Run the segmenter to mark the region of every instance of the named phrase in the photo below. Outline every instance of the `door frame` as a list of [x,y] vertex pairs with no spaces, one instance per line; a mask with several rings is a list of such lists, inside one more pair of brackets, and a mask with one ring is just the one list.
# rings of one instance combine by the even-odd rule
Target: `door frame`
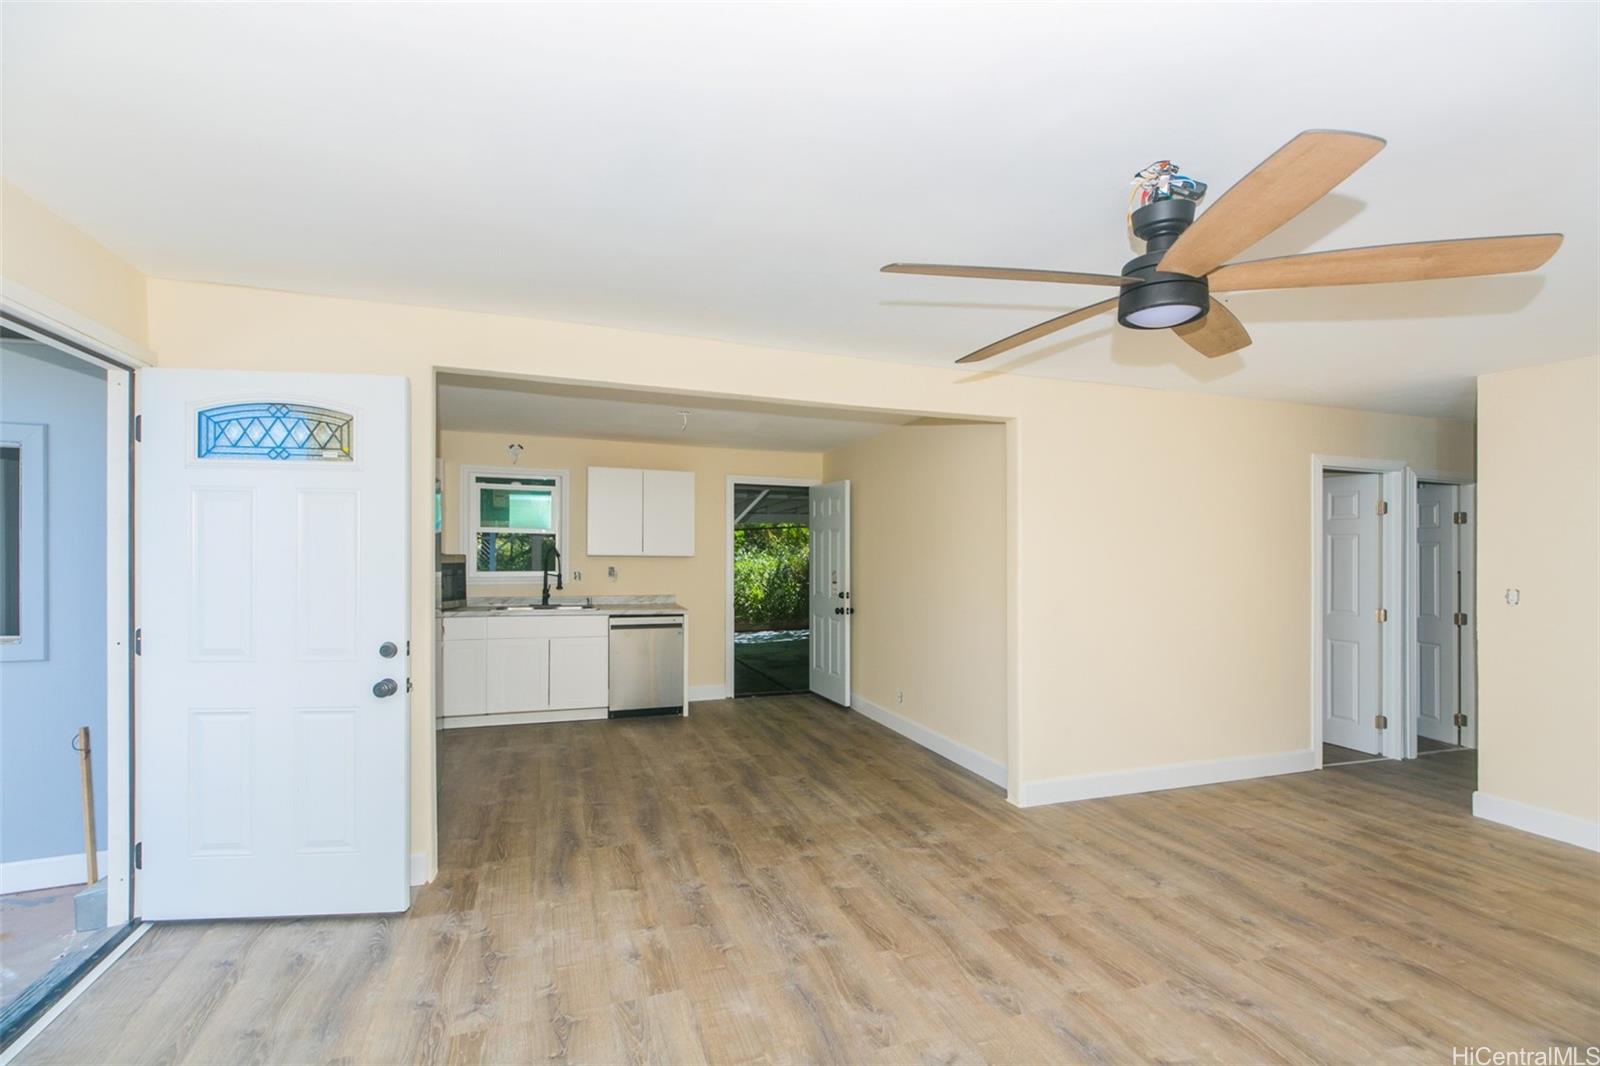
[[[1407,494],[1409,467],[1404,461],[1311,454],[1310,531],[1311,549],[1310,732],[1314,769],[1323,769],[1324,604],[1323,589],[1323,498],[1325,473],[1375,473],[1381,476],[1382,498],[1391,505],[1380,533],[1381,597],[1392,617],[1397,609],[1409,616],[1411,600],[1407,594],[1407,580],[1413,569],[1408,566],[1404,540],[1408,530],[1414,530],[1414,498]],[[1406,642],[1414,626],[1390,625],[1380,633],[1381,708],[1392,724],[1383,733],[1381,757],[1392,759],[1406,758],[1405,728],[1394,728],[1396,717],[1411,723],[1414,736],[1414,706],[1408,698],[1409,654]]]
[[724,680],[721,695],[713,698],[733,698],[735,694],[734,673],[734,646],[735,630],[734,607],[734,553],[735,491],[738,484],[769,485],[787,487],[815,487],[823,482],[817,478],[771,477],[731,474],[726,476],[725,493],[725,575]]
[[[105,877],[107,881],[107,928],[129,925],[139,914],[132,858],[135,833],[135,754],[133,749],[135,694],[133,562],[135,527],[133,501],[135,371],[151,364],[135,352],[135,345],[7,281],[0,299],[0,324],[105,371],[106,383],[106,734],[100,740],[106,755],[106,802]],[[30,307],[36,300],[49,310]]]
[[1458,554],[1462,577],[1460,608],[1468,613],[1467,633],[1461,643],[1459,691],[1460,701],[1469,719],[1462,737],[1471,736],[1471,743],[1464,746],[1476,749],[1478,712],[1476,678],[1477,612],[1476,589],[1476,476],[1453,472],[1417,471],[1408,467],[1405,472],[1405,489],[1407,504],[1406,663],[1405,758],[1417,758],[1417,714],[1420,707],[1420,663],[1415,652],[1417,629],[1415,605],[1420,602],[1420,565],[1417,535],[1420,512],[1418,490],[1419,483],[1448,484],[1460,488],[1459,507],[1469,516]]

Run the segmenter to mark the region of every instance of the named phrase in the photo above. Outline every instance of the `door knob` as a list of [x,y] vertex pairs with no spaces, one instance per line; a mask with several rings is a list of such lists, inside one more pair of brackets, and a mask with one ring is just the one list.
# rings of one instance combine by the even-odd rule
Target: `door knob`
[[373,693],[376,697],[385,698],[392,696],[398,691],[398,684],[393,678],[384,678],[374,684],[372,688]]
[[379,650],[380,656],[387,659],[392,658],[397,654],[398,650],[397,645],[393,642],[387,641],[380,645]]

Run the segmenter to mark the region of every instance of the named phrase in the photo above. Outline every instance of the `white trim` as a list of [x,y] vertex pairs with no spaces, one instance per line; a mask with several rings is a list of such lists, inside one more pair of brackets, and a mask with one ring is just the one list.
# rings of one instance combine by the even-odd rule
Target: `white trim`
[[[86,886],[85,856],[81,852],[0,863],[0,894],[8,894],[60,887]],[[103,869],[107,869],[108,851],[102,850],[97,853],[97,862]],[[124,922],[111,922],[112,926],[124,924]]]
[[8,1066],[41,1033],[74,1003],[98,978],[120,959],[153,927],[151,923],[141,923],[110,952],[85,974],[72,984],[71,988],[31,1025],[0,1053],[0,1066]]
[[0,422],[0,445],[17,448],[18,454],[18,505],[17,548],[19,564],[17,597],[18,601],[18,633],[11,636],[0,636],[0,662],[41,661],[48,659],[49,604],[46,590],[48,579],[48,548],[50,541],[47,488],[50,465],[50,447],[48,426],[42,423]]
[[857,693],[852,693],[850,706],[852,710],[1002,788],[1007,788],[1007,772],[1005,764],[876,704]]
[[1492,795],[1479,790],[1473,793],[1472,809],[1475,817],[1600,853],[1600,822],[1590,821],[1560,812]]
[[437,719],[437,729],[448,729],[601,720],[608,719],[609,711],[604,706],[599,708],[512,712],[505,712],[475,715],[442,716]]
[[133,603],[131,575],[132,557],[131,463],[133,458],[130,419],[133,373],[107,364],[106,433],[106,734],[103,740],[106,756],[106,842],[108,859],[101,867],[107,880],[107,923],[114,928],[126,924],[131,917],[132,877],[132,683],[131,638]]
[[[734,574],[733,570],[735,514],[734,509],[735,489],[738,484],[807,487],[821,485],[820,479],[734,475],[726,476],[725,496],[724,548],[725,552],[724,673],[723,684],[725,691],[723,696],[706,698],[727,698],[734,695],[734,644],[735,630],[734,607]],[[691,701],[700,697],[690,696]]]
[[409,884],[414,887],[428,884],[431,880],[429,867],[428,854],[421,852],[412,852],[409,856]]
[[35,290],[9,279],[0,276],[0,310],[27,320],[37,328],[56,334],[64,339],[93,350],[109,358],[138,368],[154,366],[157,360],[152,350],[99,324]]
[[687,702],[695,702],[726,699],[731,698],[730,687],[726,684],[690,686],[687,691]]
[[1150,767],[1132,770],[1078,775],[1023,783],[1019,805],[1023,807],[1196,786],[1309,771],[1321,768],[1319,748]]
[[[1406,543],[1407,533],[1415,540],[1410,471],[1405,461],[1311,454],[1310,529],[1311,564],[1310,689],[1309,693],[1311,750],[1317,770],[1322,767],[1323,685],[1323,477],[1326,470],[1381,474],[1382,498],[1389,502],[1388,520],[1381,524],[1382,554],[1381,566],[1382,598],[1393,619],[1398,609],[1401,619],[1409,619],[1414,601],[1409,594],[1410,556]],[[1413,628],[1408,622],[1387,627],[1381,634],[1381,674],[1382,706],[1392,726],[1383,733],[1381,755],[1391,759],[1406,759],[1414,709],[1409,697],[1410,653],[1408,638]]]
[[570,474],[569,470],[462,464],[458,470],[458,552],[466,557],[466,579],[469,585],[478,584],[500,585],[518,583],[542,582],[545,570],[485,574],[476,570],[475,546],[477,526],[472,517],[475,494],[472,489],[474,479],[481,476],[499,477],[548,478],[556,481],[553,503],[557,549],[560,554],[559,570],[563,575],[570,570],[567,560],[570,553]]

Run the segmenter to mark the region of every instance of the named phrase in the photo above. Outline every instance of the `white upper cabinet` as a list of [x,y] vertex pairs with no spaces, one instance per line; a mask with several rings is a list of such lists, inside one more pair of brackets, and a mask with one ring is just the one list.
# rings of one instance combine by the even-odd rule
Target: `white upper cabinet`
[[643,474],[642,496],[643,500],[643,554],[647,556],[693,556],[695,552],[695,476],[692,472],[645,470]]
[[638,469],[589,467],[587,482],[587,555],[592,556],[635,556],[643,554],[643,471]]
[[695,476],[692,472],[589,467],[587,490],[587,555],[596,556],[694,556]]

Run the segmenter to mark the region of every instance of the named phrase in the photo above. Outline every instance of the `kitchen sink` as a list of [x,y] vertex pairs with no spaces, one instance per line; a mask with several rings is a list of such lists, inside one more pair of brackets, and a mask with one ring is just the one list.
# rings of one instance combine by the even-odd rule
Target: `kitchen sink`
[[489,608],[492,612],[501,613],[515,613],[539,611],[580,611],[592,609],[592,601],[583,603],[541,604],[507,605],[496,605]]

